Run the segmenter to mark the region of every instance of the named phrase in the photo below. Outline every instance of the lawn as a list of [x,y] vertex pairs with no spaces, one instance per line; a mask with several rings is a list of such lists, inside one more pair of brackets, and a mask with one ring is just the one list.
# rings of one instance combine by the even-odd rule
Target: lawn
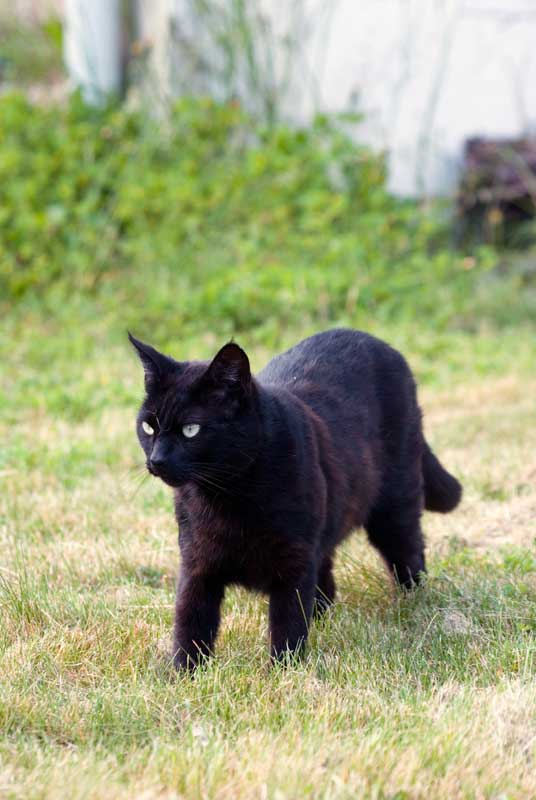
[[[109,387],[109,399],[81,421],[61,414],[56,399],[48,410],[36,407],[29,386],[2,428],[3,453],[1,507],[1,795],[8,797],[250,797],[530,797],[536,793],[533,759],[536,753],[535,627],[536,559],[534,548],[536,508],[534,439],[536,379],[513,362],[504,373],[470,377],[479,342],[465,343],[466,374],[448,381],[428,382],[422,393],[428,434],[447,465],[463,480],[466,494],[461,509],[446,517],[426,515],[430,577],[410,600],[394,595],[379,560],[358,533],[340,553],[337,566],[340,598],[323,623],[312,630],[310,652],[300,666],[269,670],[266,649],[266,600],[237,589],[228,593],[216,659],[193,679],[173,676],[168,663],[174,585],[178,559],[170,496],[165,488],[140,476],[141,452],[134,437],[133,420],[141,387],[139,367],[125,342],[82,364],[58,356],[49,366],[59,394],[64,374]],[[20,360],[7,375],[8,382],[30,369],[20,349]],[[46,340],[44,330],[27,334],[33,349]],[[115,384],[122,389],[114,403]]]
[[[101,232],[98,201],[62,229],[63,210],[52,208],[55,242],[35,233],[43,219],[0,217],[4,238],[0,407],[0,796],[8,798],[360,798],[526,798],[536,796],[536,547],[536,397],[534,289],[511,270],[491,267],[491,254],[433,253],[412,219],[424,211],[390,204],[384,196],[361,202],[369,218],[357,220],[362,247],[352,265],[353,229],[350,218],[333,216],[310,228],[287,197],[285,207],[302,237],[298,242],[270,190],[271,234],[260,233],[255,207],[245,221],[237,214],[239,234],[233,242],[203,184],[213,236],[205,242],[197,222],[191,239],[173,241],[174,257],[167,259],[171,221],[130,208],[139,236],[119,242],[129,224],[125,210],[114,238],[114,265],[103,272],[106,252],[92,249]],[[126,327],[179,358],[208,357],[234,332],[258,369],[273,354],[307,334],[337,323],[366,328],[404,351],[418,378],[428,440],[466,488],[462,506],[449,516],[425,514],[430,577],[408,598],[395,593],[378,558],[359,532],[338,552],[338,601],[321,623],[312,627],[308,653],[299,665],[269,668],[266,648],[267,600],[236,588],[227,593],[216,657],[193,678],[174,675],[168,660],[178,552],[170,491],[145,475],[133,425],[142,390],[141,369],[126,340]],[[19,185],[0,188],[4,210],[12,199],[31,204],[21,159]],[[14,145],[8,136],[0,140],[0,165],[14,167]],[[99,181],[99,156],[92,155],[91,180]],[[106,186],[107,225],[111,227],[110,186]]]

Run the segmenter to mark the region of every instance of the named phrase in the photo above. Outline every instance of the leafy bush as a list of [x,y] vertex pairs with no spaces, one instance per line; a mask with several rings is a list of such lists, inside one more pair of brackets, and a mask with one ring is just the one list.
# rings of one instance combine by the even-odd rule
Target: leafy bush
[[247,118],[236,104],[218,105],[209,100],[181,100],[165,123],[122,108],[89,109],[75,96],[67,108],[35,108],[18,95],[0,99],[0,293],[12,300],[37,294],[72,297],[73,291],[96,298],[105,310],[122,304],[124,318],[141,312],[155,324],[169,311],[179,325],[198,329],[212,322],[229,331],[300,321],[304,316],[323,322],[352,319],[361,311],[386,317],[428,314],[441,325],[461,320],[471,308],[471,294],[479,274],[494,258],[488,251],[470,260],[444,249],[446,232],[438,217],[411,203],[394,199],[386,190],[384,158],[354,144],[344,132],[341,121],[320,116],[310,128],[298,130],[283,126],[264,130]]
[[0,8],[0,83],[7,81],[23,85],[35,82],[43,82],[62,73],[62,26],[60,20],[52,17],[40,23],[24,24],[10,15],[7,9]]

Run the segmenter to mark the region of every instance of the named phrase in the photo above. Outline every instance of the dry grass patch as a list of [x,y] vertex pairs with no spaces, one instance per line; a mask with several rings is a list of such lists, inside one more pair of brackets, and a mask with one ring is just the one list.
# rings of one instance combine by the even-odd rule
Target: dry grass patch
[[339,602],[311,632],[311,647],[304,661],[285,670],[269,670],[266,649],[266,600],[236,588],[227,593],[216,658],[193,679],[176,677],[169,666],[169,640],[178,554],[170,495],[155,482],[147,481],[138,489],[134,473],[140,461],[133,431],[133,409],[116,406],[77,422],[25,410],[9,433],[13,459],[4,474],[0,505],[0,675],[0,795],[9,798],[259,798],[478,798],[523,798],[536,795],[536,698],[535,694],[536,562],[533,556],[536,464],[531,436],[536,419],[526,380],[511,376],[447,393],[422,392],[429,436],[441,457],[465,482],[464,504],[452,516],[425,515],[430,568],[430,580],[409,599],[395,594],[381,563],[362,535],[353,537],[337,558]]
[[423,403],[426,414],[426,426],[442,459],[463,480],[465,491],[463,504],[455,514],[444,518],[436,517],[427,519],[426,524],[431,536],[446,537],[457,535],[470,546],[492,551],[509,544],[532,547],[536,536],[536,449],[534,445],[534,431],[536,427],[536,381],[507,376],[503,378],[458,390],[450,395],[425,392]]

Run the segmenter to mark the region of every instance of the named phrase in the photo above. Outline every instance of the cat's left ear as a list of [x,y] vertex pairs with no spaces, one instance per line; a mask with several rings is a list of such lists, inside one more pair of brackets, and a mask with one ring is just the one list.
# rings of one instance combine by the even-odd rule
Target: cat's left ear
[[235,342],[230,342],[222,347],[210,364],[204,377],[217,386],[240,392],[248,393],[251,387],[251,373],[249,361],[246,353]]
[[151,346],[137,339],[129,332],[127,336],[137,352],[144,369],[145,377],[145,384],[147,392],[151,389],[168,374],[178,367],[177,362],[161,353]]

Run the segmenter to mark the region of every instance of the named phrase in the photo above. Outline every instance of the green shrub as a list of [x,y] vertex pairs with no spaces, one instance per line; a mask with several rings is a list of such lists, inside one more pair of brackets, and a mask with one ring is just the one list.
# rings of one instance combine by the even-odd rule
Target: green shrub
[[60,20],[52,17],[40,23],[30,24],[23,24],[5,8],[0,3],[0,83],[7,81],[22,85],[40,82],[44,83],[50,78],[61,74],[63,70],[62,59],[62,26]]
[[321,117],[305,130],[282,126],[265,130],[248,119],[236,104],[218,105],[209,100],[181,100],[164,124],[123,108],[89,109],[75,96],[67,108],[37,108],[18,95],[0,98],[0,293],[12,299],[51,295],[72,298],[73,292],[97,298],[103,309],[122,307],[126,320],[143,309],[144,318],[155,324],[170,311],[178,324],[195,329],[213,322],[229,331],[301,321],[304,316],[323,322],[352,318],[362,311],[384,317],[426,314],[441,326],[465,319],[472,307],[471,294],[483,269],[493,261],[493,254],[483,251],[478,258],[466,259],[445,249],[446,231],[436,212],[426,212],[416,204],[395,199],[386,191],[384,158],[350,141],[339,120]]

